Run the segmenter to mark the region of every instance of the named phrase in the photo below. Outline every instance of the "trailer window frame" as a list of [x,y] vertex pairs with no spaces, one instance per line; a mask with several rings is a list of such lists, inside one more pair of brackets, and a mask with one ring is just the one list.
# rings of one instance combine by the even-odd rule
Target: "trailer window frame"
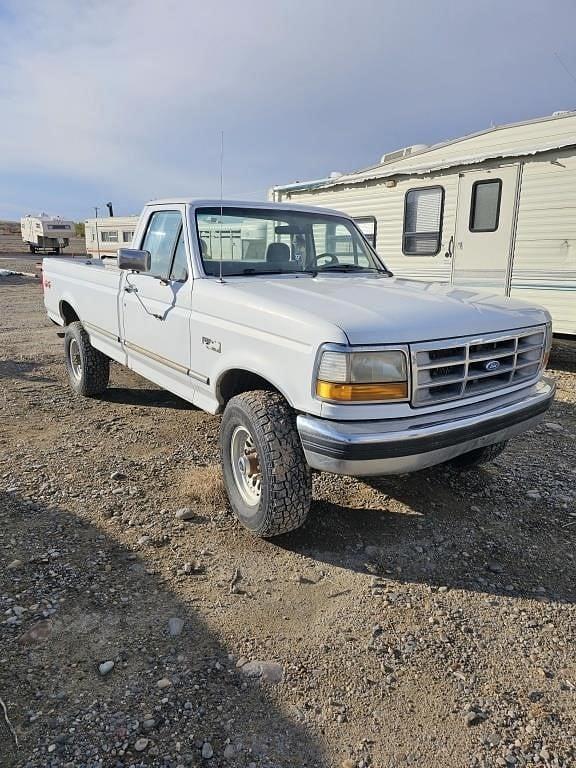
[[[440,253],[442,246],[443,225],[445,198],[445,186],[439,185],[428,185],[416,187],[412,187],[406,190],[404,197],[404,206],[402,236],[402,251],[403,255],[420,257],[433,257]],[[409,195],[414,192],[427,191],[433,190],[439,190],[441,195],[439,218],[439,228],[437,232],[406,232],[406,219]],[[424,235],[436,234],[437,238],[437,246],[435,251],[422,253],[412,250],[407,250],[406,245],[406,241],[407,237],[412,237],[419,234]]]
[[[480,179],[473,182],[471,193],[469,220],[469,231],[472,233],[483,233],[497,232],[499,225],[503,183],[501,178],[496,177],[488,179]],[[492,228],[484,227],[473,227],[474,219],[475,220],[477,191],[478,186],[498,183],[498,194],[496,206],[496,211],[495,224]]]
[[119,235],[119,231],[112,229],[107,229],[105,230],[99,230],[100,240],[102,242],[118,244],[120,242]]
[[[369,244],[374,251],[376,249],[377,237],[377,218],[372,215],[366,215],[360,216],[352,217],[354,221],[364,238]],[[370,239],[362,229],[360,225],[364,223],[370,223],[374,225],[373,234],[373,243]]]

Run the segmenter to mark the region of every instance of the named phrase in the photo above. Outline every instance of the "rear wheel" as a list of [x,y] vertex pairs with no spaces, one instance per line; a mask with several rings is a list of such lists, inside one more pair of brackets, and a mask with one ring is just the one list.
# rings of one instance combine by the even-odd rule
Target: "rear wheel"
[[307,517],[311,501],[311,472],[305,460],[295,423],[294,413],[282,396],[275,392],[253,391],[241,394],[231,399],[224,412],[220,432],[220,442],[224,479],[231,505],[240,522],[253,533],[261,537],[270,537],[289,532],[301,526]]
[[70,384],[73,390],[78,394],[86,396],[94,396],[104,391],[108,387],[110,359],[91,345],[88,335],[80,322],[76,321],[66,327],[65,338],[65,362]]
[[30,252],[33,254],[37,253],[36,252],[36,247],[34,245],[30,244],[29,247]]
[[470,451],[454,458],[448,462],[452,466],[457,469],[464,470],[483,464],[490,462],[502,453],[505,449],[508,441],[504,441]]

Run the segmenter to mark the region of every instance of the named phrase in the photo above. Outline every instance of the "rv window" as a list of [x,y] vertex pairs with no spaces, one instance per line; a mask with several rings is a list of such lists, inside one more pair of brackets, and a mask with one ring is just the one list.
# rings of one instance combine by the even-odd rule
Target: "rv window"
[[403,253],[407,255],[428,256],[435,255],[439,252],[441,245],[442,223],[444,196],[444,189],[438,186],[408,190],[405,199],[403,237]]
[[118,231],[100,231],[100,238],[102,242],[111,242],[118,243]]
[[123,231],[122,235],[124,244],[132,241],[134,235],[134,231]]
[[499,222],[499,217],[502,183],[501,179],[492,179],[488,180],[481,180],[474,183],[472,189],[469,228],[471,232],[493,232],[497,230]]
[[362,217],[354,217],[354,220],[358,227],[372,247],[376,249],[376,238],[377,224],[375,216],[364,216]]

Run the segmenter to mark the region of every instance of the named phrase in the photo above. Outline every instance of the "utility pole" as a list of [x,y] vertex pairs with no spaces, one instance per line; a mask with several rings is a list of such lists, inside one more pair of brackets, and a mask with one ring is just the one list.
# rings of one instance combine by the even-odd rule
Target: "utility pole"
[[98,206],[94,206],[96,222],[95,220],[95,229],[97,246],[98,256],[99,260],[101,258],[100,251],[100,246],[98,228],[98,221],[97,223],[99,207]]

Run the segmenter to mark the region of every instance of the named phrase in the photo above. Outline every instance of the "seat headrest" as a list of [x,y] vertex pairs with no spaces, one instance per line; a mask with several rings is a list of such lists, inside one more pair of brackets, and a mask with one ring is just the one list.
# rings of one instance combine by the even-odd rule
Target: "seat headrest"
[[288,245],[284,243],[274,242],[268,245],[266,253],[266,261],[269,263],[284,263],[290,261],[290,249]]

